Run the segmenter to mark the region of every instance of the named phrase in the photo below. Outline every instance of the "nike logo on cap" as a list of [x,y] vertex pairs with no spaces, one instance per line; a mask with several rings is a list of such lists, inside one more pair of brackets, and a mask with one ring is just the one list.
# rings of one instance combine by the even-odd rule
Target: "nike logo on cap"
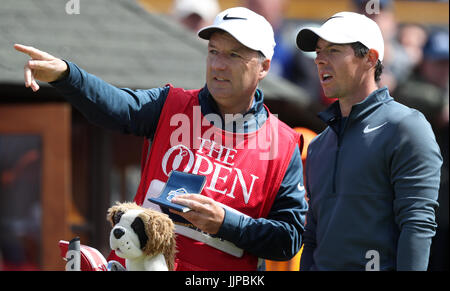
[[247,18],[237,17],[229,17],[228,14],[228,12],[223,18],[223,20],[247,20]]
[[337,18],[343,18],[343,16],[338,16],[340,15],[336,16],[333,16],[329,18],[324,22],[326,22],[332,19]]
[[366,134],[376,130],[382,127],[388,123],[389,122],[386,122],[378,126],[371,128],[370,129],[368,124],[365,128],[364,127],[363,133]]

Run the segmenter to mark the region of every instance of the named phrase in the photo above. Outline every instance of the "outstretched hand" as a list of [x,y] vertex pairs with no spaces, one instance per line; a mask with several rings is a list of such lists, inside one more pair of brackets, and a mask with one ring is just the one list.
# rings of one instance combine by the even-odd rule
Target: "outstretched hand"
[[26,87],[30,87],[35,92],[39,90],[39,86],[36,81],[37,80],[47,82],[52,82],[60,79],[66,75],[68,69],[67,65],[64,61],[49,54],[33,47],[19,44],[15,44],[14,47],[16,50],[21,52],[30,56],[32,58],[24,65],[24,78]]

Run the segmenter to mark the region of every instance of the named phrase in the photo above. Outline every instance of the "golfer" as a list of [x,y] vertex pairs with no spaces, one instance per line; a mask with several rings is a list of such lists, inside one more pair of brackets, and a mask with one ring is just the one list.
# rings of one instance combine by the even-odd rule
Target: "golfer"
[[315,59],[323,91],[328,98],[339,99],[318,116],[329,126],[309,144],[305,169],[306,189],[310,207],[307,214],[307,223],[304,235],[304,249],[301,260],[301,270],[427,270],[431,240],[436,230],[435,213],[438,206],[437,200],[440,181],[441,154],[430,125],[421,113],[398,103],[390,95],[387,87],[381,88],[377,84],[383,69],[384,42],[378,25],[366,16],[349,12],[342,12],[331,16],[320,28],[304,28],[297,35],[297,46],[304,51],[315,51],[317,55]]

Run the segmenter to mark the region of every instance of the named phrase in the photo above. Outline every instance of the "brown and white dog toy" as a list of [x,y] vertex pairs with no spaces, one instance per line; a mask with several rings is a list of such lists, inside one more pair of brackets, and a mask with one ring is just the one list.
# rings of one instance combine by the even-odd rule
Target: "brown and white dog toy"
[[111,223],[113,227],[110,234],[110,246],[115,252],[117,256],[125,259],[126,269],[130,271],[158,270],[162,271],[173,270],[176,250],[176,245],[174,227],[173,221],[165,214],[152,210],[141,207],[134,203],[117,203],[108,210],[107,218]]

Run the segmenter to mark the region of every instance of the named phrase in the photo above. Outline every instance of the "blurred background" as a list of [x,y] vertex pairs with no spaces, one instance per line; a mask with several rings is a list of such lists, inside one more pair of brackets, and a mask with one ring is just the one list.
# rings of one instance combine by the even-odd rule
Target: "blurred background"
[[[381,86],[387,86],[395,100],[422,111],[432,125],[444,158],[439,201],[441,205],[437,214],[438,228],[431,250],[429,270],[449,270],[448,237],[448,192],[449,8],[448,1],[378,0],[172,0],[1,0],[0,7],[0,270],[63,270],[65,263],[60,256],[58,241],[80,236],[81,243],[97,248],[106,257],[109,253],[109,226],[105,218],[107,209],[116,201],[132,200],[139,182],[142,138],[109,131],[90,124],[50,86],[40,83],[41,88],[36,94],[23,86],[23,67],[28,58],[12,49],[15,42],[30,45],[77,64],[89,72],[116,86],[137,89],[163,86],[168,83],[189,89],[201,88],[205,81],[206,42],[196,36],[196,30],[211,23],[219,11],[235,6],[245,6],[265,16],[274,28],[277,44],[269,76],[259,85],[265,93],[265,102],[273,113],[286,123],[311,137],[325,128],[315,115],[335,100],[328,100],[322,95],[314,62],[315,53],[302,53],[295,46],[295,34],[304,26],[319,25],[335,12],[354,11],[367,14],[379,24],[384,35],[386,51]],[[271,269],[298,269],[298,260],[279,265],[266,264]]]

